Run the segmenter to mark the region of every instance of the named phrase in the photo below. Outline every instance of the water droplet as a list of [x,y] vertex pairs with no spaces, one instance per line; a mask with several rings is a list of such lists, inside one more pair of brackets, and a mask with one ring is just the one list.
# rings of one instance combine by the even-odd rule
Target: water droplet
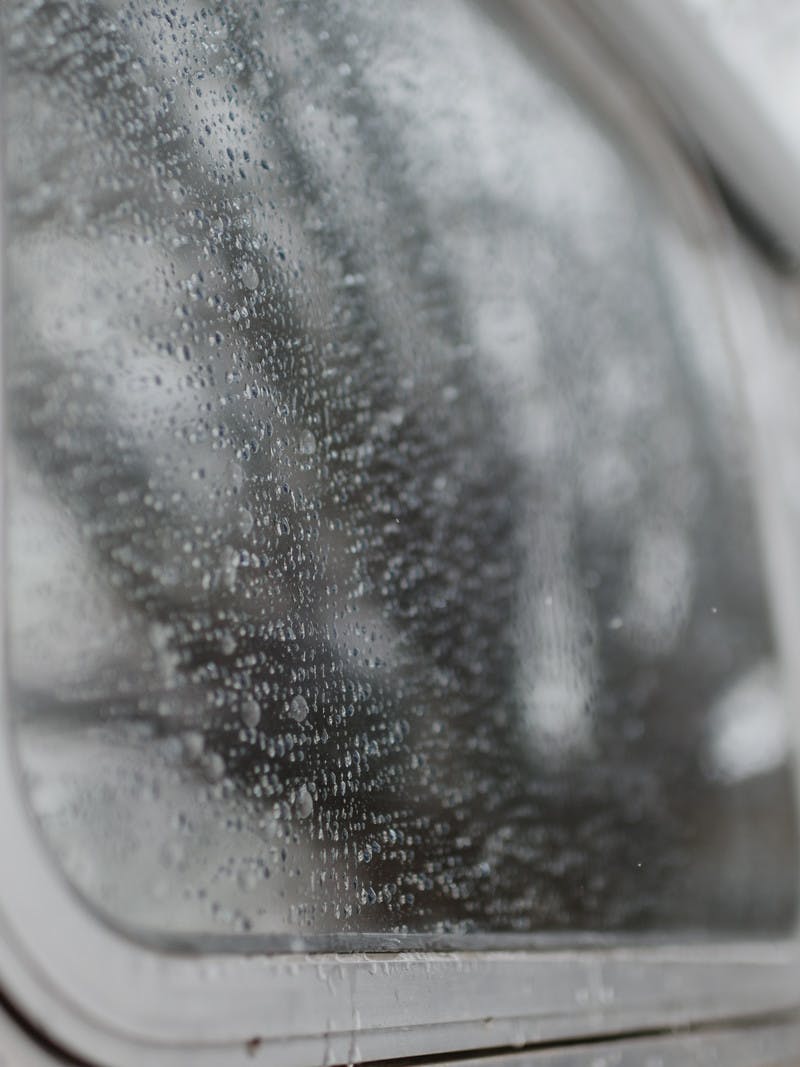
[[246,726],[253,728],[257,726],[261,717],[261,709],[258,703],[251,697],[246,697],[241,706],[241,719]]
[[308,818],[312,814],[313,808],[313,799],[305,784],[297,791],[296,798],[296,808],[298,816],[302,819]]
[[231,546],[226,546],[222,554],[222,562],[223,580],[229,592],[234,592],[236,588],[237,575],[240,559],[238,551]]
[[312,455],[316,450],[316,439],[313,433],[309,430],[304,430],[300,437],[300,452],[305,455]]
[[254,519],[252,514],[247,508],[241,508],[239,512],[238,525],[241,533],[246,536],[252,531],[254,524]]
[[289,710],[289,715],[299,723],[303,722],[307,718],[309,710],[307,702],[302,695],[297,695],[292,698]]
[[202,755],[204,748],[204,737],[199,731],[190,731],[183,735],[183,752],[186,759],[190,761],[195,761]]
[[247,263],[242,266],[240,274],[243,285],[247,288],[251,290],[257,289],[260,283],[259,275],[255,267],[251,263]]
[[226,769],[225,761],[219,753],[209,753],[203,760],[203,770],[208,781],[213,783],[219,781],[224,776]]

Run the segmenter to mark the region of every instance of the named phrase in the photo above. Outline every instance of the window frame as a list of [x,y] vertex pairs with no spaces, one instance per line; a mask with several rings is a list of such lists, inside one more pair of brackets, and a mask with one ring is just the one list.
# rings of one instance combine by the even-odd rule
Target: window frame
[[[800,941],[662,944],[601,939],[574,948],[534,937],[526,950],[320,954],[196,953],[156,950],[105,924],[69,886],[37,832],[23,795],[10,715],[0,716],[0,856],[9,857],[0,879],[0,990],[35,1027],[78,1055],[115,1065],[237,1063],[246,1053],[282,1067],[495,1049],[789,1015],[800,1012]],[[506,8],[583,88],[595,86],[595,104],[631,145],[666,198],[702,237],[697,253],[722,294],[723,312],[740,347],[777,343],[754,291],[753,273],[769,274],[734,236],[725,211],[686,144],[735,176],[742,152],[720,151],[718,136],[709,141],[705,111],[698,127],[686,128],[688,92],[703,93],[703,86],[682,87],[683,103],[662,111],[648,94],[631,93],[631,82],[649,85],[634,56],[657,55],[656,89],[676,70],[675,40],[644,5],[514,0]],[[754,478],[771,576],[780,634],[800,633],[798,565],[767,442],[755,441]],[[760,195],[752,206],[779,235],[800,249],[795,203]],[[790,692],[800,696],[800,657],[788,655],[785,662],[797,661]],[[727,77],[707,55],[705,81]],[[755,185],[748,164],[738,188],[746,195]],[[6,647],[2,644],[0,671],[4,680]]]

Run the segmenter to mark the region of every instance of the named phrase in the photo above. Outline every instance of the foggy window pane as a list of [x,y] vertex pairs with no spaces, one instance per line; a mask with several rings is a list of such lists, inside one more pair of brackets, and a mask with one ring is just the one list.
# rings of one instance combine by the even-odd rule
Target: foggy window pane
[[701,292],[685,301],[681,267],[692,254],[621,155],[570,97],[479,8],[455,2],[87,2],[23,0],[3,7],[6,234],[5,391],[11,706],[24,782],[37,823],[71,882],[110,920],[159,939],[245,934],[276,944],[422,943],[535,934],[782,932],[794,922],[796,847],[786,725],[733,373]]

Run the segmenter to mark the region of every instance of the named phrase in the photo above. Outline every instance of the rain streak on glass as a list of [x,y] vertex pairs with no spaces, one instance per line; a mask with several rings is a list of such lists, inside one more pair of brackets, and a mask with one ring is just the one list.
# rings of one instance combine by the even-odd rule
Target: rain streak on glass
[[731,369],[701,297],[684,293],[691,250],[630,173],[622,155],[483,8],[453,2],[197,3],[19,1],[2,7],[7,245],[5,384],[11,706],[25,785],[42,833],[73,883],[110,920],[153,937],[249,934],[294,944],[368,936],[434,945],[463,937],[596,932],[783,931],[793,922],[795,841],[785,725]]

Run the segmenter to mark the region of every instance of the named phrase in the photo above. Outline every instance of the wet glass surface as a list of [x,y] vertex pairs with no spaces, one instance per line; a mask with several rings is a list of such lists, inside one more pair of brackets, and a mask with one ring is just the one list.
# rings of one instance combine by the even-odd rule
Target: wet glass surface
[[71,882],[111,920],[150,937],[237,935],[312,944],[406,937],[422,944],[479,936],[782,932],[794,921],[796,848],[787,735],[732,366],[712,320],[701,293],[684,293],[688,249],[613,147],[568,96],[478,10],[455,3],[81,3],[24,1],[5,7],[6,384],[10,701],[24,782],[36,820]]

